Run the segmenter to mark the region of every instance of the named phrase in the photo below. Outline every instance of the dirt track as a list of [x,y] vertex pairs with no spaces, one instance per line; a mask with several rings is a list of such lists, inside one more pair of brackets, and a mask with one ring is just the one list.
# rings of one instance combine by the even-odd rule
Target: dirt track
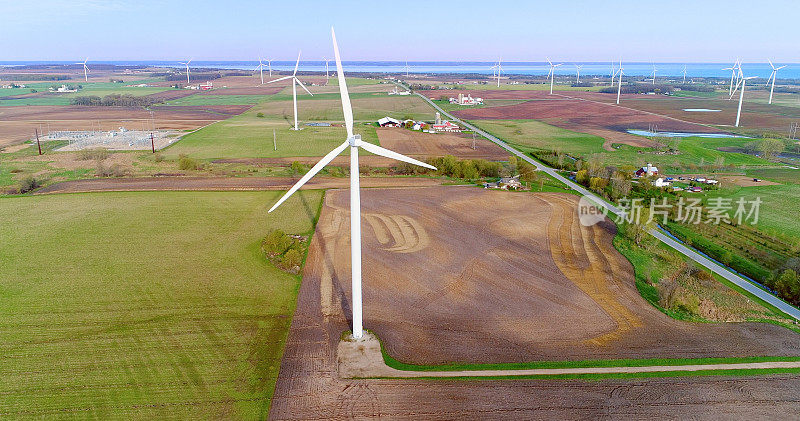
[[478,158],[495,161],[503,161],[508,159],[508,153],[493,143],[479,136],[475,140],[476,149],[472,149],[472,138],[462,135],[446,133],[432,134],[413,131],[397,128],[384,128],[376,130],[381,145],[398,153],[419,157],[437,157],[447,155],[452,155],[459,158],[470,159]]
[[[263,178],[249,177],[245,178],[219,177],[147,177],[143,178],[106,178],[69,181],[53,184],[37,191],[36,194],[70,193],[83,192],[118,191],[184,191],[205,190],[222,191],[229,190],[233,191],[242,190],[282,190],[290,188],[300,178],[285,178],[277,177]],[[442,180],[423,178],[397,177],[361,177],[361,187],[435,186],[441,184]],[[349,178],[315,177],[306,184],[304,188],[311,189],[344,188],[349,187]]]
[[[582,228],[574,219],[573,196],[513,194],[462,187],[434,187],[403,190],[369,190],[362,193],[364,262],[365,326],[379,334],[391,355],[410,362],[471,361],[519,361],[600,358],[800,354],[799,336],[781,328],[758,324],[699,325],[675,321],[653,309],[636,292],[627,263],[610,247],[611,227]],[[437,381],[404,379],[345,380],[338,377],[335,352],[341,333],[348,329],[349,270],[348,223],[346,191],[329,191],[307,262],[297,308],[289,334],[270,415],[274,419],[322,419],[361,416],[413,417],[430,419],[475,418],[577,418],[662,416],[667,418],[778,417],[800,411],[800,375],[747,378],[668,378],[586,382],[574,380],[535,380]],[[565,274],[553,258],[559,255]],[[589,279],[571,279],[578,272]]]

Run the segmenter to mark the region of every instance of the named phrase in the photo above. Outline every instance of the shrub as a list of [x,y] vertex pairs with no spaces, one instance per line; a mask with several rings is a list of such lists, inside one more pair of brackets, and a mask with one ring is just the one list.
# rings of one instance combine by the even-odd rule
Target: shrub
[[95,160],[100,161],[104,160],[108,157],[110,153],[107,149],[101,148],[93,148],[81,150],[78,154],[78,160]]
[[123,177],[127,175],[128,171],[123,167],[119,164],[114,164],[107,166],[101,162],[98,162],[95,174],[99,177]]
[[156,162],[162,162],[164,159],[163,155],[160,153],[156,153],[154,156],[155,163]]
[[256,117],[260,118],[264,118],[265,116],[263,112],[258,112],[260,113],[257,113]]
[[293,174],[297,174],[304,173],[307,171],[307,166],[298,161],[293,161],[290,167]]
[[179,157],[179,170],[201,170],[203,165],[196,160],[188,157],[187,155],[181,154]]
[[30,176],[23,179],[20,183],[19,192],[22,193],[26,193],[36,189],[40,187],[41,183],[35,178]]
[[285,234],[282,230],[277,229],[269,232],[268,234],[262,242],[262,250],[270,256],[275,256],[284,254],[292,245],[292,238]]
[[280,263],[283,269],[293,271],[298,271],[302,262],[302,256],[299,250],[293,248],[287,251],[283,257]]

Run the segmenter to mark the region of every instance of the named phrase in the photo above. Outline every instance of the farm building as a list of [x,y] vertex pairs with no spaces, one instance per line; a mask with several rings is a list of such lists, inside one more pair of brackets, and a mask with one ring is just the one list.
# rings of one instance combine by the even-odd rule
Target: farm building
[[516,190],[522,188],[522,184],[519,180],[519,175],[511,177],[502,177],[499,181],[491,183],[484,183],[484,188],[490,188],[508,190]]
[[378,120],[378,125],[381,127],[399,127],[403,126],[401,121],[387,116]]
[[439,123],[431,125],[431,130],[438,132],[461,132],[461,128],[457,125],[449,121],[443,121]]
[[652,182],[652,185],[656,187],[666,187],[671,185],[672,183],[671,182],[666,180],[662,177],[658,177],[657,179]]
[[464,106],[479,105],[483,103],[483,98],[474,98],[469,94],[465,95],[459,92],[458,97],[450,97],[448,101],[452,104],[456,104]]
[[653,166],[649,163],[648,162],[647,166],[640,168],[633,174],[637,177],[658,175],[659,171],[657,167]]

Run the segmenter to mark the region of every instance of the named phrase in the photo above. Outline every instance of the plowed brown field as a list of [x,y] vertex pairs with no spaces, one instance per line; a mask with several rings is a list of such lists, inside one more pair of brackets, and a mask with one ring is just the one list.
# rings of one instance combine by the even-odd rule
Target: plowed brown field
[[477,136],[475,142],[476,149],[472,149],[473,139],[464,135],[445,133],[432,134],[396,128],[379,128],[377,132],[380,144],[384,147],[402,154],[418,157],[435,157],[447,155],[452,155],[459,158],[471,159],[478,158],[496,161],[507,160],[509,153],[481,136]]
[[[579,225],[575,211],[576,197],[557,194],[516,194],[462,187],[432,187],[400,190],[369,189],[362,192],[365,326],[378,334],[389,353],[400,360],[419,363],[529,361],[540,360],[800,354],[800,336],[777,326],[756,324],[697,324],[675,321],[652,308],[636,292],[629,263],[612,248],[613,226],[607,223],[588,228]],[[570,380],[453,380],[339,379],[335,351],[341,333],[348,329],[350,284],[347,191],[333,191],[328,194],[308,258],[297,307],[286,346],[270,416],[275,419],[324,419],[366,416],[413,417],[429,419],[476,418],[578,418],[664,416],[669,418],[734,416],[777,417],[800,410],[800,375],[751,378],[693,378],[584,381]]]

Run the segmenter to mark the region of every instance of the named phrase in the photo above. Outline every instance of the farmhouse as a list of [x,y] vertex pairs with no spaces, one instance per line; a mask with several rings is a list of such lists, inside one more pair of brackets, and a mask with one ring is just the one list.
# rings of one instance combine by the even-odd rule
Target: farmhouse
[[377,124],[381,127],[399,127],[403,126],[401,121],[387,116],[378,120]]
[[637,177],[658,175],[659,171],[657,167],[653,166],[649,163],[648,162],[647,166],[640,168],[633,174]]
[[457,125],[449,121],[443,121],[440,123],[431,125],[431,130],[439,132],[461,132],[461,128]]
[[393,90],[389,92],[388,91],[388,95],[395,95],[406,96],[411,94],[411,92],[409,91],[399,91],[396,85]]
[[522,188],[522,184],[519,180],[520,176],[518,175],[511,177],[503,177],[497,182],[488,183],[484,183],[484,188],[490,188],[508,190],[516,190]]
[[653,186],[658,187],[666,187],[671,185],[671,181],[666,180],[662,177],[659,177],[651,183]]

